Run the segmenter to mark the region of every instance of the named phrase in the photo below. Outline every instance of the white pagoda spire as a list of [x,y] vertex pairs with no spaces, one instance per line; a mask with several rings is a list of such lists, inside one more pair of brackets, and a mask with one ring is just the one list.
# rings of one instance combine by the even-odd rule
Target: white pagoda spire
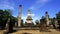
[[18,27],[22,26],[21,25],[21,21],[22,11],[22,5],[19,5],[18,17]]

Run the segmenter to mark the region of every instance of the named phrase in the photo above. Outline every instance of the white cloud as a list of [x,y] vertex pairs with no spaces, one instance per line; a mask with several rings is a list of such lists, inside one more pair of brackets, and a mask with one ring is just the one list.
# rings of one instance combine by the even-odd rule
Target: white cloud
[[50,1],[52,0],[38,0],[35,2],[39,4],[40,3],[45,3]]
[[30,7],[31,10],[36,10],[43,6],[47,3],[51,1],[52,0],[36,0],[36,2],[31,6]]
[[9,5],[4,4],[0,4],[0,9],[9,9],[14,10],[14,7]]
[[14,10],[14,3],[13,2],[11,3],[7,0],[1,0],[0,3],[0,9],[9,9]]
[[18,17],[14,15],[12,15],[15,17]]
[[34,15],[36,14],[31,14],[32,17],[36,16]]
[[28,15],[23,14],[22,13],[22,18],[24,21],[25,23],[27,16]]
[[39,16],[35,16],[33,19],[34,25],[35,23],[35,21],[40,19]]

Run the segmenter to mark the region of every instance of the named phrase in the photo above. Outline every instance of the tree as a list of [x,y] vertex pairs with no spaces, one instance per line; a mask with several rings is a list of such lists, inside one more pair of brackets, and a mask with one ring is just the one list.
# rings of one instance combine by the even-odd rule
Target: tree
[[23,19],[21,21],[21,26],[24,26]]
[[55,23],[55,19],[57,18],[53,18],[53,23],[52,23],[54,28],[56,28]]
[[2,26],[2,20],[3,10],[0,10],[0,29]]
[[0,10],[0,25],[1,29],[4,29],[7,21],[10,15],[10,12],[6,10],[2,11],[4,10]]
[[55,19],[57,18],[53,17],[55,18],[50,18],[51,22],[50,21],[50,25],[53,25],[54,30],[56,28],[55,23]]
[[59,11],[56,15],[56,17],[58,21],[59,28],[60,30],[60,13]]
[[12,23],[14,27],[16,22],[17,22],[17,18],[13,16],[9,16],[12,17],[10,19],[12,20],[10,21],[14,23]]
[[36,25],[39,25],[39,20],[37,20],[35,21]]
[[49,18],[50,22],[50,24],[51,26],[53,22],[53,18]]

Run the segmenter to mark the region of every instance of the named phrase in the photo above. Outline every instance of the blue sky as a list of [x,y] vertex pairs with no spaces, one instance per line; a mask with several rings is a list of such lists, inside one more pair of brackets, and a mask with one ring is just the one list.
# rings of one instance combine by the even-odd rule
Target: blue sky
[[24,19],[25,20],[27,16],[27,12],[29,8],[30,9],[32,14],[31,14],[34,22],[37,18],[38,20],[41,19],[42,16],[45,16],[45,13],[47,10],[50,17],[51,18],[56,17],[56,12],[57,14],[60,10],[60,0],[0,0],[0,9],[4,9],[3,10],[7,9],[11,9],[12,11],[12,15],[16,17],[17,15],[18,17],[18,8],[21,3],[22,5],[22,19]]

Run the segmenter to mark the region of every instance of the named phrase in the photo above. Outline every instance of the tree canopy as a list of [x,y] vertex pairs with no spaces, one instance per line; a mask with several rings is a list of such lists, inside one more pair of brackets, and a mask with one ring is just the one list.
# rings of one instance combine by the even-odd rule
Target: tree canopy
[[10,18],[12,23],[13,21],[15,23],[17,20],[17,18],[13,16],[12,15],[10,10],[0,10],[0,28],[3,28],[1,29],[5,28],[6,24],[8,20],[8,18]]

